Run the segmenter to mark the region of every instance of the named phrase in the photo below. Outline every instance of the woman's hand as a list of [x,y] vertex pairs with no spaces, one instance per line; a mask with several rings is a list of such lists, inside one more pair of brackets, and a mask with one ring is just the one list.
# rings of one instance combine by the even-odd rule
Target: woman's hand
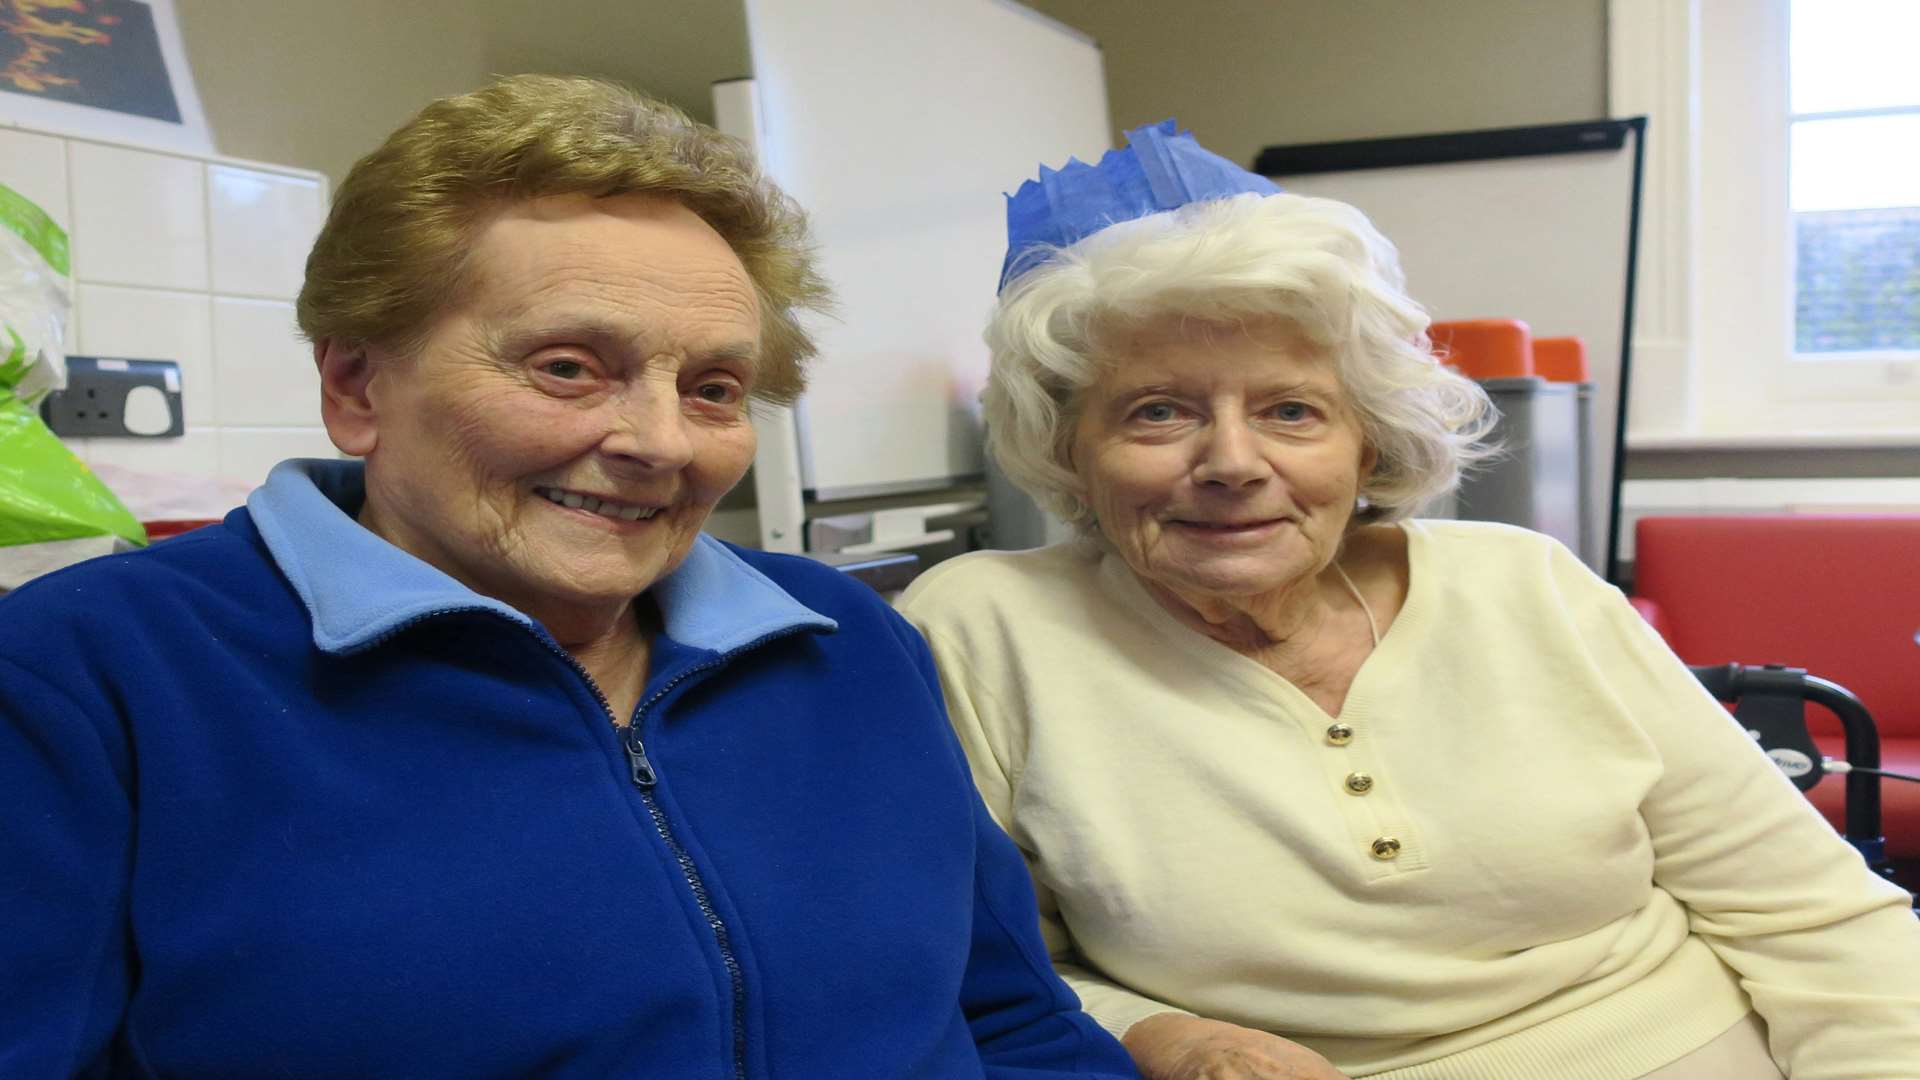
[[1220,1021],[1210,1020],[1174,1013],[1161,1013],[1132,1025],[1122,1041],[1147,1080],[1348,1080],[1318,1054],[1278,1036]]

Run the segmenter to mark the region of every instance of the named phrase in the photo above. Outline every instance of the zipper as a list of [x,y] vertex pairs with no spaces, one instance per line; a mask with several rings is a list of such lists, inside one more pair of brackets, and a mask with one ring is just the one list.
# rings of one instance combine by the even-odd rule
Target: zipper
[[[696,675],[722,666],[734,656],[757,648],[771,641],[800,632],[800,627],[789,627],[769,633],[682,671],[638,705],[628,726],[623,732],[622,743],[628,757],[633,784],[646,795],[658,780],[657,772],[647,755],[640,730],[642,719],[648,710],[659,702],[677,686]],[[574,668],[595,692],[610,719],[612,709],[591,678],[577,662],[554,643],[548,647],[554,649]]]
[[[729,930],[719,914],[692,858],[675,835],[653,792],[659,775],[648,757],[640,731],[643,715],[676,687],[693,676],[723,666],[730,658],[779,638],[800,632],[801,627],[789,627],[767,634],[682,671],[638,705],[627,727],[621,733],[621,743],[628,759],[632,781],[657,832],[677,864],[715,940],[728,976],[732,995],[732,1063],[734,1080],[747,1080],[746,1051],[746,1013],[744,972],[731,946]],[[449,608],[425,613],[387,630],[362,648],[370,648],[430,619],[458,613],[484,613],[528,631],[534,639],[568,665],[592,691],[610,725],[618,727],[609,700],[582,665],[540,629],[487,608]]]
[[[717,911],[696,865],[673,831],[653,792],[659,776],[648,758],[640,733],[641,719],[646,710],[684,680],[697,673],[719,667],[727,660],[725,655],[684,670],[638,706],[620,738],[629,761],[632,781],[658,834],[678,866],[714,939],[728,976],[731,993],[732,1059],[734,1080],[747,1080],[746,1057],[744,971],[732,949],[729,930]],[[617,726],[609,701],[584,667],[547,635],[535,633],[536,639],[566,662],[592,690],[611,726]]]
[[[659,776],[646,754],[641,732],[642,720],[648,710],[690,677],[723,666],[732,656],[748,651],[775,639],[799,632],[798,627],[777,630],[680,672],[638,705],[622,739],[629,761],[632,778],[657,831],[678,864],[715,939],[730,982],[733,997],[732,1034],[733,1074],[736,1080],[746,1080],[746,1008],[744,972],[732,949],[729,930],[719,915],[691,857],[672,832],[652,790]],[[581,671],[591,687],[595,684]]]
[[[637,706],[634,715],[622,733],[622,742],[628,757],[634,784],[646,794],[657,782],[657,773],[647,756],[640,730],[641,720],[645,713],[678,685],[694,675],[722,666],[727,656],[718,656],[681,672]],[[602,703],[611,717],[611,710],[602,696]],[[761,642],[757,641],[744,648],[750,648]],[[592,685],[590,677],[586,680]]]

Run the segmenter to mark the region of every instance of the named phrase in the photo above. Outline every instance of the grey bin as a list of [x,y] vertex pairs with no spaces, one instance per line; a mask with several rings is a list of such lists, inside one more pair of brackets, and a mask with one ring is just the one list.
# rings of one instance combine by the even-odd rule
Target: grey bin
[[1591,565],[1599,557],[1592,549],[1597,538],[1592,523],[1593,493],[1590,469],[1586,467],[1591,447],[1591,387],[1587,384],[1553,383],[1534,375],[1481,381],[1501,414],[1493,435],[1503,448],[1501,455],[1464,478],[1449,516],[1442,505],[1429,511],[1437,516],[1510,523],[1558,538]]
[[1074,529],[1042,508],[1009,480],[989,453],[986,471],[988,528],[984,546],[991,549],[1020,550],[1053,545],[1074,538]]

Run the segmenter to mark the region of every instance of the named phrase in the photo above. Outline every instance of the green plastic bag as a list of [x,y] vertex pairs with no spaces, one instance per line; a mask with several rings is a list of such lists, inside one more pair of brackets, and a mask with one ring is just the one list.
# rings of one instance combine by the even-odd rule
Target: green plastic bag
[[114,494],[47,428],[34,406],[47,390],[64,384],[64,362],[59,339],[66,312],[66,238],[64,232],[30,201],[0,184],[0,550],[93,537],[116,537],[132,546],[146,543],[145,530]]
[[[114,494],[50,431],[34,409],[8,390],[0,391],[0,547],[112,534],[137,545],[146,543],[145,530]],[[6,368],[19,360],[16,354],[0,365],[0,381],[6,378]]]

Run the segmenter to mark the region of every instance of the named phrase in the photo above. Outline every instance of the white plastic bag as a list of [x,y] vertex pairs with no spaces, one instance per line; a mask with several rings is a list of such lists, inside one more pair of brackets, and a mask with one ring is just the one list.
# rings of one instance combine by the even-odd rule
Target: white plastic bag
[[47,428],[35,406],[48,391],[64,388],[66,371],[62,341],[69,300],[66,235],[38,206],[0,184],[0,592],[57,566],[147,540],[141,525],[103,483]]
[[64,325],[70,305],[67,235],[41,208],[5,185],[0,183],[0,392],[8,391],[31,406],[48,392],[66,387],[66,368],[63,347]]

